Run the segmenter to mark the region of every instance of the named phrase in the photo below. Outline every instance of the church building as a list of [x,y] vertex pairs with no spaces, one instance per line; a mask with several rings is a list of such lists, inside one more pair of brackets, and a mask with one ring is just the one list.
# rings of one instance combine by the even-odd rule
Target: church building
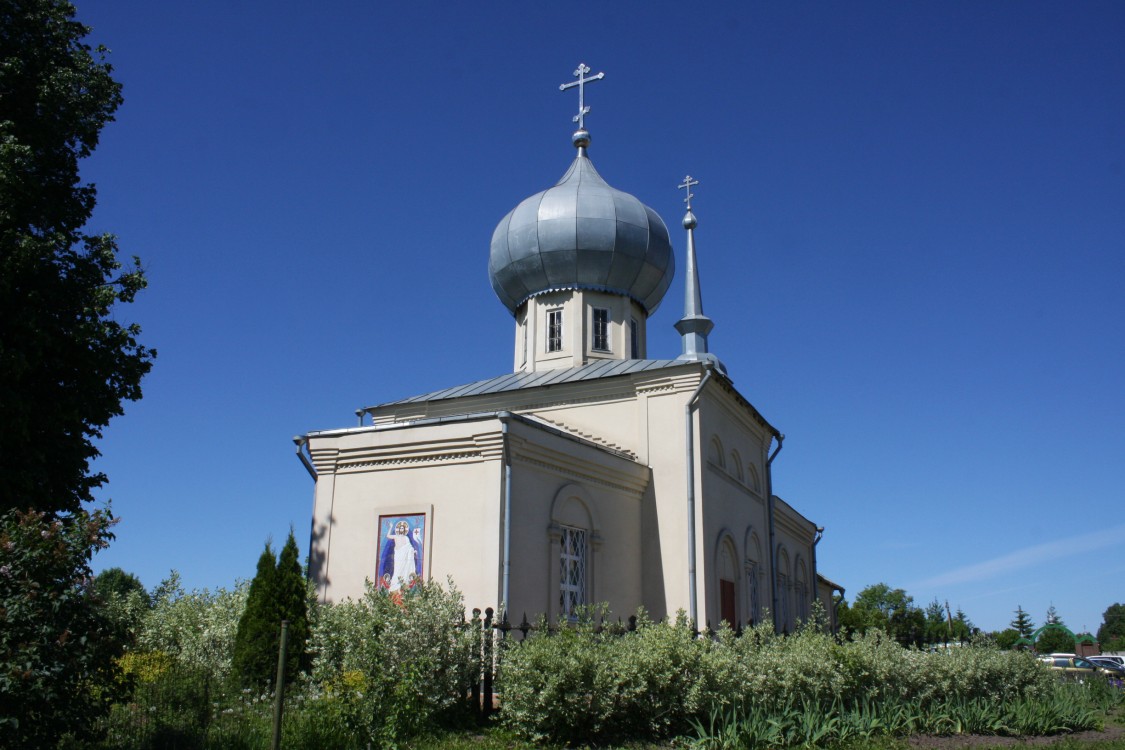
[[582,64],[575,73],[579,97],[574,160],[557,184],[520,202],[498,223],[491,241],[488,274],[494,293],[515,319],[513,370],[492,378],[363,408],[359,426],[312,432],[296,439],[298,454],[316,483],[309,570],[322,602],[361,597],[367,581],[392,592],[408,589],[416,580],[455,581],[469,607],[504,607],[513,618],[566,620],[584,606],[605,603],[623,619],[643,606],[654,620],[685,610],[700,625],[749,625],[769,616],[778,631],[792,630],[818,597],[831,617],[833,591],[843,591],[818,573],[816,547],[824,531],[773,492],[771,468],[785,437],[737,390],[720,359],[707,348],[712,321],[704,314],[695,257],[692,177],[685,178],[684,312],[676,327],[682,338],[682,352],[650,359],[645,324],[673,282],[676,263],[668,229],[659,215],[635,197],[608,185],[591,163],[583,85],[602,78]]

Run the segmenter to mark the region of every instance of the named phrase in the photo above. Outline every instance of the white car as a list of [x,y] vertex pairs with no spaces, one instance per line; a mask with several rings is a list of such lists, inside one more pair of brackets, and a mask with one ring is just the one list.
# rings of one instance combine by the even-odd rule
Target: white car
[[1103,655],[1089,657],[1087,658],[1097,664],[1099,661],[1110,662],[1122,668],[1125,668],[1125,657],[1118,655]]

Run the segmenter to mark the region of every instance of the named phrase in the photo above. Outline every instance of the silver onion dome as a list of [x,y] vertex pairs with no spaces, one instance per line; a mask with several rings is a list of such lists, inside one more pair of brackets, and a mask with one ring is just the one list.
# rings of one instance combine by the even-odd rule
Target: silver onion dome
[[580,131],[574,135],[579,152],[571,167],[555,186],[525,199],[501,220],[492,237],[489,267],[490,281],[497,296],[513,314],[531,297],[547,292],[580,289],[611,292],[631,297],[650,314],[658,307],[674,276],[674,259],[667,228],[657,213],[633,196],[609,186],[596,171],[586,154],[587,137],[578,138]]

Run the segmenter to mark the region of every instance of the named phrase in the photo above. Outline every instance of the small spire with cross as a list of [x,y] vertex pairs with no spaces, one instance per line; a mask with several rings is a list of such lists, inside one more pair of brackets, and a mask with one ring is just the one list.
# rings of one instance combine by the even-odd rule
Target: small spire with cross
[[694,239],[694,231],[698,222],[692,210],[691,202],[694,196],[690,189],[700,182],[687,175],[678,187],[686,192],[684,200],[687,207],[682,223],[687,233],[687,253],[685,275],[685,293],[684,316],[674,325],[682,338],[683,353],[678,357],[679,360],[709,362],[722,374],[726,374],[725,365],[708,349],[708,335],[715,324],[704,314]]
[[684,177],[684,181],[677,187],[680,189],[684,189],[686,192],[686,196],[684,200],[688,211],[691,212],[691,201],[694,195],[691,191],[691,187],[699,184],[699,180],[695,180],[689,175]]
[[584,87],[586,83],[603,79],[605,75],[603,71],[593,76],[585,77],[592,70],[584,63],[580,63],[577,70],[573,74],[579,80],[559,85],[559,90],[563,91],[577,86],[579,91],[579,105],[578,114],[573,117],[573,121],[577,123],[580,131],[584,131],[584,116],[590,112],[590,107],[584,104]]

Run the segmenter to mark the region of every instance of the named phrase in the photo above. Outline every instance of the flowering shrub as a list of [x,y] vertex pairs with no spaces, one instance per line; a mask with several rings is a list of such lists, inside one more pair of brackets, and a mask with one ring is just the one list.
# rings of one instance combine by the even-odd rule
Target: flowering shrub
[[321,686],[346,724],[365,736],[379,738],[383,744],[392,744],[437,722],[450,721],[465,707],[465,697],[471,676],[479,666],[472,645],[472,634],[463,624],[464,611],[462,597],[450,581],[448,591],[433,583],[418,582],[406,595],[388,594],[369,585],[363,599],[319,607],[309,646],[314,655],[312,680]]
[[726,628],[713,637],[697,637],[686,623],[654,624],[641,616],[636,632],[619,635],[599,633],[587,622],[564,628],[557,635],[532,637],[504,652],[500,685],[505,723],[535,742],[546,739],[574,744],[631,739],[657,739],[695,728],[709,748],[802,745],[889,733],[972,731],[1011,733],[1090,727],[1091,716],[1058,698],[1058,687],[1050,673],[1025,654],[982,647],[955,648],[952,653],[929,654],[906,648],[876,629],[855,641],[842,643],[823,633],[815,620],[790,636],[776,636],[769,625],[760,625],[737,638]]
[[158,586],[154,593],[152,607],[145,613],[136,637],[136,650],[140,652],[160,652],[216,681],[225,679],[230,671],[234,640],[239,618],[245,606],[248,584],[244,581],[237,582],[233,590],[224,589],[183,591],[178,572],[172,571],[169,577]]

